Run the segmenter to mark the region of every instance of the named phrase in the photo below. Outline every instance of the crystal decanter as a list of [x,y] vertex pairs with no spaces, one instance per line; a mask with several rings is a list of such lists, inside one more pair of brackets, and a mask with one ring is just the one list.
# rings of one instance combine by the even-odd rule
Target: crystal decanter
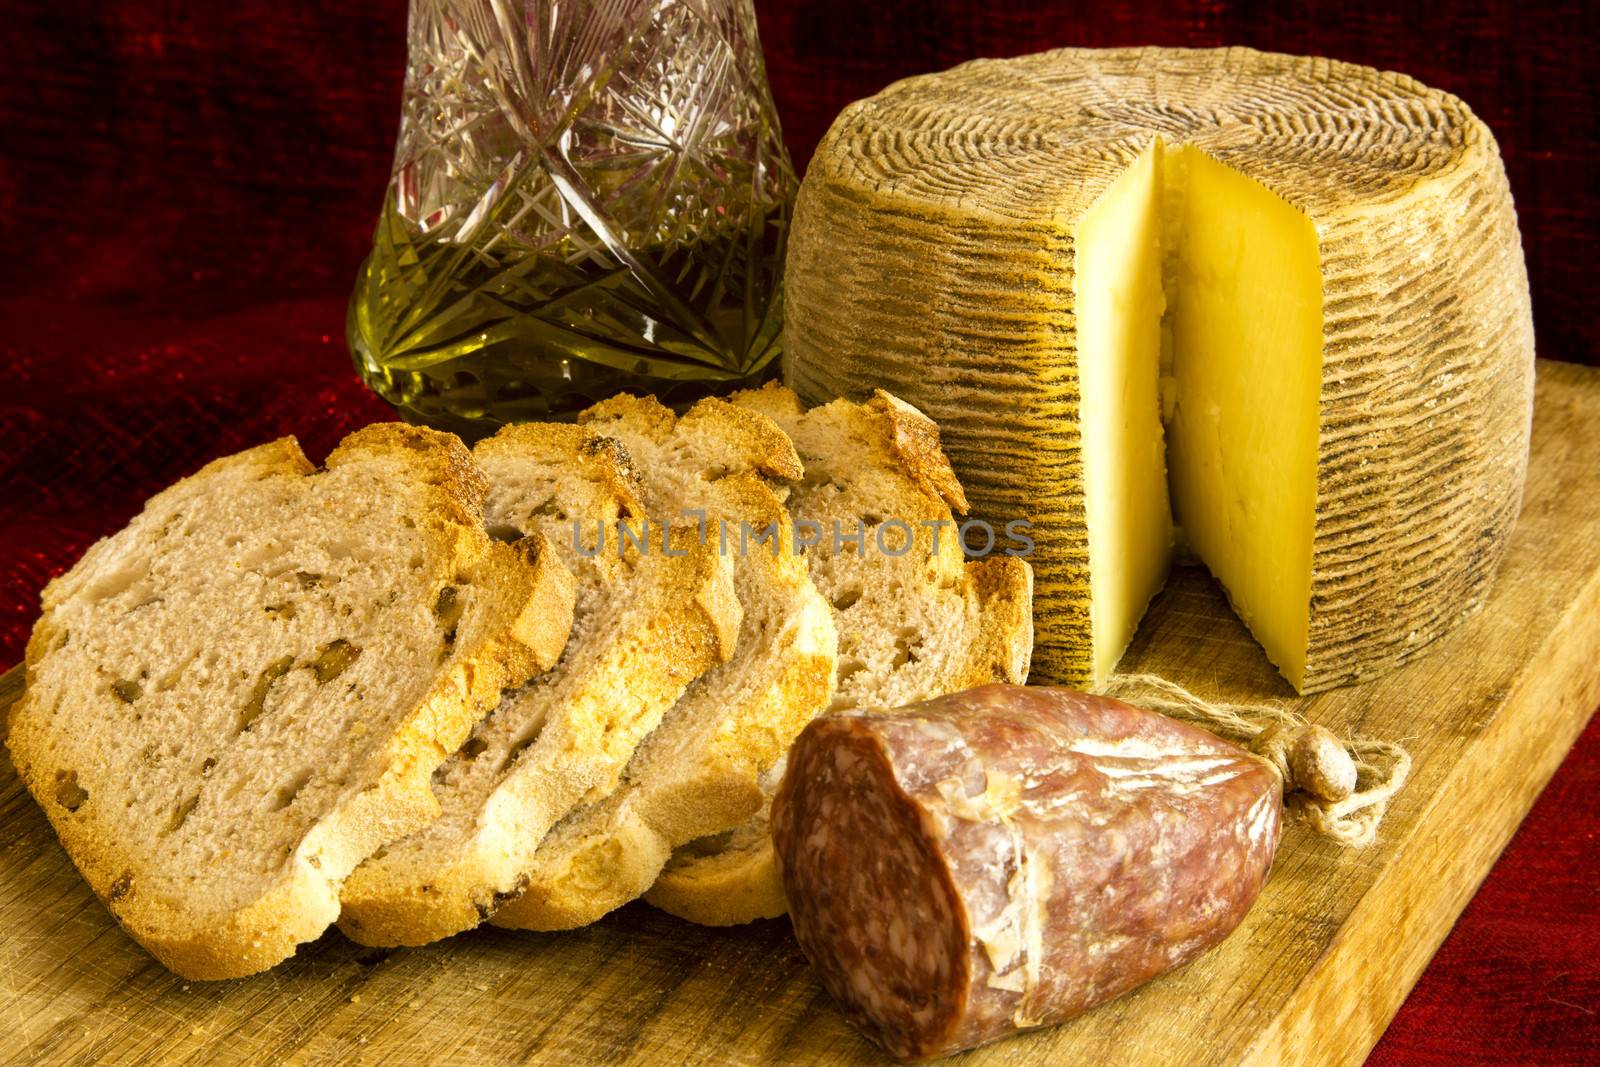
[[674,406],[761,380],[776,370],[782,335],[781,275],[794,181],[765,74],[752,0],[411,0],[409,58],[394,168],[374,240],[350,303],[347,335],[357,367],[368,384],[408,418],[479,437],[502,423],[566,416],[622,389],[653,393]]

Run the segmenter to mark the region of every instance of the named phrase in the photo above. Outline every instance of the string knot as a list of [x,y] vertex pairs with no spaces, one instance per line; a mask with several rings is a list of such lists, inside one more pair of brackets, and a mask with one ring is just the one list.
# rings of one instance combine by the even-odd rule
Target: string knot
[[1359,774],[1355,761],[1340,740],[1326,728],[1312,724],[1293,729],[1273,722],[1248,742],[1248,749],[1266,760],[1278,774],[1286,795],[1299,791],[1322,802],[1335,803],[1347,799],[1356,792]]
[[1286,807],[1306,820],[1320,834],[1350,847],[1365,847],[1373,842],[1390,799],[1401,789],[1408,775],[1412,759],[1402,747],[1388,742],[1356,737],[1344,740],[1322,726],[1310,724],[1298,714],[1276,706],[1209,702],[1157,674],[1114,675],[1102,690],[1104,694],[1198,724],[1239,743],[1271,768],[1281,782]]

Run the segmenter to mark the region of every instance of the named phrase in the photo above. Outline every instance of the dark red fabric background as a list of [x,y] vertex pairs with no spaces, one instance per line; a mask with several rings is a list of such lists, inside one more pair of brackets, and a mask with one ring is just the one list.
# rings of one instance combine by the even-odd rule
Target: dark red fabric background
[[[0,666],[19,659],[43,583],[134,513],[149,493],[215,456],[291,431],[319,458],[347,429],[390,414],[353,376],[343,340],[344,302],[371,232],[389,165],[405,51],[403,0],[54,1],[0,4],[6,34],[0,78],[0,397]],[[1335,57],[1404,71],[1463,97],[1498,134],[1520,211],[1541,356],[1600,365],[1592,251],[1600,224],[1600,4],[1485,1],[1463,5],[1360,2],[1318,5],[1120,0],[1083,4],[941,0],[757,2],[775,92],[795,162],[802,166],[837,109],[895,79],[981,55],[1011,55],[1064,44],[1237,44]],[[1587,732],[1379,1045],[1373,1064],[1600,1063],[1600,803],[1600,722]]]

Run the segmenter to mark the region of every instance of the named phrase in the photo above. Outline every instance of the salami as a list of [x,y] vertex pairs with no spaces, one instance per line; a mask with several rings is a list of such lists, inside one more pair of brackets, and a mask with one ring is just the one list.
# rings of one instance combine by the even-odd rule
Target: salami
[[1279,839],[1282,799],[1278,778],[1262,761],[1205,731],[1120,702],[1059,689],[993,684],[888,712],[849,711],[818,718],[798,738],[772,808],[772,834],[797,939],[831,994],[892,1055],[904,1061],[944,1055],[1024,1029],[1060,1023],[1195,957],[1222,939],[1240,922],[1265,882]]

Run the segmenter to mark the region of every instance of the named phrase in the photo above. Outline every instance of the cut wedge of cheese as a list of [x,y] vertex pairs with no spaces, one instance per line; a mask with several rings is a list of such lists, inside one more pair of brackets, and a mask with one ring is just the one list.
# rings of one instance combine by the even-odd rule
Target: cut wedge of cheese
[[[1262,185],[1187,145],[1175,159],[1168,184],[1177,194],[1172,364],[1176,397],[1168,435],[1174,504],[1189,549],[1207,563],[1272,661],[1298,689],[1305,679],[1317,503],[1318,417],[1323,375],[1322,279],[1316,231],[1309,218]],[[1373,425],[1372,433],[1395,432]]]
[[1164,306],[1159,207],[1163,189],[1160,146],[1144,153],[1087,211],[1073,234],[1081,265],[1076,297],[1081,349],[1080,369],[1084,510],[1088,536],[1091,661],[1095,676],[1105,677],[1115,665],[1149,603],[1165,581],[1172,545],[1160,401],[1161,318]]
[[810,401],[888,388],[934,417],[977,516],[999,525],[1023,517],[1035,528],[1035,680],[1093,687],[1114,669],[1177,546],[1209,566],[1272,661],[1297,691],[1310,692],[1375,676],[1411,658],[1483,604],[1520,504],[1532,406],[1533,329],[1515,213],[1493,136],[1462,102],[1396,73],[1252,50],[1064,50],[905,80],[842,112],[812,161],[797,204],[786,282],[786,382]]

